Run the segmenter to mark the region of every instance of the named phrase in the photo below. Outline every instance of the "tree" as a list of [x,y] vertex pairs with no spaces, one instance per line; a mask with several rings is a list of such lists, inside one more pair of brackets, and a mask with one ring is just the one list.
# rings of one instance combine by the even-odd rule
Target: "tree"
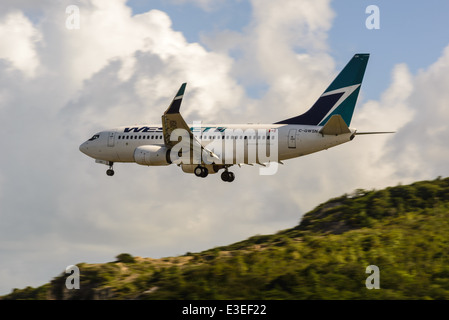
[[134,258],[131,254],[127,253],[123,253],[116,256],[117,262],[128,263],[134,263],[136,262]]

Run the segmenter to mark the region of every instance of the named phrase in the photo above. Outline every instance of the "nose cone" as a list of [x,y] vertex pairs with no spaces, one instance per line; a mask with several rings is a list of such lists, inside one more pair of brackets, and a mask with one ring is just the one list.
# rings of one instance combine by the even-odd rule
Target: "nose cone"
[[81,144],[79,148],[80,151],[85,154],[88,155],[88,144],[89,143],[85,142]]

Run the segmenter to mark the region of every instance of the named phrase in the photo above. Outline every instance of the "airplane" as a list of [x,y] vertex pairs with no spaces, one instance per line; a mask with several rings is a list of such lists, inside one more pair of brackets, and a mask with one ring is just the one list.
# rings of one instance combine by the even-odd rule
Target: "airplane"
[[222,170],[221,179],[226,182],[234,182],[235,174],[228,169],[234,165],[259,165],[263,168],[272,167],[271,174],[276,171],[276,165],[285,160],[299,157],[330,148],[353,140],[356,135],[390,133],[394,132],[361,132],[349,127],[354,111],[369,57],[367,53],[357,53],[353,57],[313,105],[305,113],[283,120],[268,124],[208,124],[196,123],[188,125],[180,113],[180,108],[187,83],[183,83],[171,103],[162,116],[162,124],[124,126],[98,132],[79,146],[79,151],[110,167],[106,172],[109,177],[114,175],[113,164],[117,162],[132,163],[148,166],[165,166],[176,163],[186,173],[190,173],[203,178]]

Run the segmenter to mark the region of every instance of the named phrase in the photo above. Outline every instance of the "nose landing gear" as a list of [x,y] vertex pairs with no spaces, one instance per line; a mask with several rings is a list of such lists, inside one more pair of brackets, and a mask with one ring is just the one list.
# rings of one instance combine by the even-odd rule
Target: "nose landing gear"
[[114,173],[113,166],[113,162],[109,162],[109,168],[106,172],[107,175],[109,176],[113,176],[115,172]]

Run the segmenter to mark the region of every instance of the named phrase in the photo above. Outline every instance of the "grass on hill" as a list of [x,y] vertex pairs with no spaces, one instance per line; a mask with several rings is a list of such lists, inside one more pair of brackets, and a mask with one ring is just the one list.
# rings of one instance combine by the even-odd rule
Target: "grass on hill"
[[[298,226],[270,235],[258,235],[237,243],[183,256],[158,259],[134,257],[128,254],[118,255],[116,261],[103,264],[78,264],[81,273],[79,290],[68,290],[65,285],[67,275],[62,274],[39,288],[16,289],[2,299],[449,299],[449,178],[424,181],[377,190],[357,190],[353,193],[329,200],[305,215]],[[368,290],[365,284],[368,275],[365,268],[370,265],[378,265],[380,274],[380,289]]]

